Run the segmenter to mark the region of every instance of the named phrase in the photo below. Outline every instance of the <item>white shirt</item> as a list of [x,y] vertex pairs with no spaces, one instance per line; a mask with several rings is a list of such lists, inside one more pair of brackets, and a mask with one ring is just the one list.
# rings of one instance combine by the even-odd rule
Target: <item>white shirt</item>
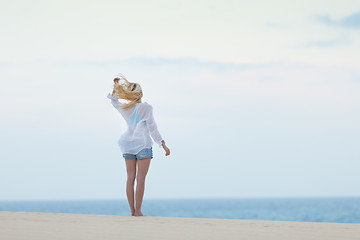
[[121,135],[120,139],[118,140],[118,144],[121,149],[122,153],[136,154],[143,149],[152,147],[153,143],[150,137],[151,136],[156,143],[161,147],[162,143],[160,142],[163,140],[157,128],[153,115],[153,107],[146,102],[137,103],[133,108],[129,109],[122,109],[121,105],[123,104],[116,97],[109,93],[107,98],[111,99],[111,103],[121,114],[124,118],[127,124],[128,128],[125,133]]

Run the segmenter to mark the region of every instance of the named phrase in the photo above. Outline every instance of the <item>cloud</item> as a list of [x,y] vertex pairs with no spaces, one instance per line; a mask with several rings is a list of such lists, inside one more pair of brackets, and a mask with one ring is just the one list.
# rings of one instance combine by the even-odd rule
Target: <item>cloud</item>
[[288,28],[291,27],[287,24],[276,22],[267,22],[266,21],[265,26],[272,28]]
[[0,67],[7,67],[11,65],[13,63],[6,61],[0,61]]
[[360,11],[349,15],[337,20],[335,20],[328,15],[324,15],[320,16],[317,17],[317,20],[327,25],[332,26],[344,27],[347,28],[360,29]]
[[309,41],[298,45],[294,47],[298,48],[322,48],[329,47],[342,46],[351,44],[351,42],[348,37],[344,36],[339,37],[325,40],[321,40]]
[[76,61],[72,60],[62,61],[57,61],[56,65],[64,67],[105,67],[109,67],[123,65],[134,65],[157,66],[172,66],[177,67],[201,69],[205,68],[208,69],[212,69],[220,71],[229,70],[241,70],[239,71],[258,69],[269,68],[280,65],[283,63],[274,61],[272,62],[250,62],[252,61],[244,62],[210,61],[202,60],[194,58],[156,58],[138,57],[133,58],[114,60],[82,60]]

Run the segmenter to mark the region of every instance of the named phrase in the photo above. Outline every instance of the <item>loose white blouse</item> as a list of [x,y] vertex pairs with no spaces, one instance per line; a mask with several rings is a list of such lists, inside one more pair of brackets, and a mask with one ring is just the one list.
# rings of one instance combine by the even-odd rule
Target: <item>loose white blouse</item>
[[151,136],[156,143],[161,147],[162,143],[161,142],[163,139],[157,128],[153,115],[153,107],[146,102],[137,103],[133,108],[129,109],[122,109],[121,105],[123,104],[116,97],[109,93],[107,98],[111,99],[111,103],[121,114],[124,118],[127,124],[128,128],[126,132],[122,134],[119,140],[118,139],[118,144],[121,149],[122,153],[136,154],[143,149],[152,147],[153,143],[150,137]]

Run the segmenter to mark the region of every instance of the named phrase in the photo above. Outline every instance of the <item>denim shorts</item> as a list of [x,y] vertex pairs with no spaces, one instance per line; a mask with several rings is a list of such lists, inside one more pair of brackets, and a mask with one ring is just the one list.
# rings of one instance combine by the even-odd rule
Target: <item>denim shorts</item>
[[153,158],[153,156],[152,147],[150,148],[145,148],[141,150],[141,151],[136,154],[132,154],[124,153],[123,156],[125,158],[131,159],[138,160],[146,158]]

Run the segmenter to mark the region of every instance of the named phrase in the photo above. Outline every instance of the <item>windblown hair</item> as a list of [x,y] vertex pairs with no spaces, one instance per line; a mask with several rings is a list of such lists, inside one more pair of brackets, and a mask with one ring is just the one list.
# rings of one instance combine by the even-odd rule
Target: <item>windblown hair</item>
[[119,81],[115,83],[114,84],[114,90],[115,94],[114,95],[119,99],[124,99],[130,101],[127,103],[125,103],[120,106],[124,109],[130,109],[136,105],[136,103],[140,102],[142,89],[140,85],[141,84],[129,82],[124,76],[119,74],[119,76],[114,78],[115,81],[115,79],[119,79]]

